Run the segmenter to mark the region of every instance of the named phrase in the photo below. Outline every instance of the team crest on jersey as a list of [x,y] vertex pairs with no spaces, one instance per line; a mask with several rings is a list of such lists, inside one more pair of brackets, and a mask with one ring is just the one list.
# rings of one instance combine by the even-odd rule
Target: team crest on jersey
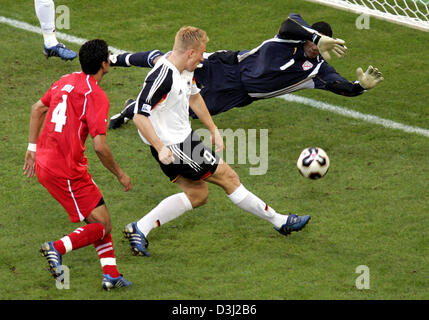
[[302,66],[302,68],[305,72],[306,71],[312,68],[313,66],[313,64],[307,60],[307,61],[304,62]]

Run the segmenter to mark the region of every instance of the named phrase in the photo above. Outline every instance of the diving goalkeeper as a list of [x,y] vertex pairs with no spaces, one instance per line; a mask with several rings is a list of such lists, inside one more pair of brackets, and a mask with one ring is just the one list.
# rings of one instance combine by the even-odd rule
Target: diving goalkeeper
[[[194,72],[195,80],[212,116],[233,108],[246,106],[257,100],[271,98],[304,89],[318,89],[327,90],[337,94],[350,97],[357,96],[374,87],[383,79],[381,72],[376,68],[369,66],[365,72],[360,68],[356,68],[357,80],[353,82],[349,81],[343,77],[328,63],[332,53],[341,59],[346,53],[347,49],[343,40],[333,38],[332,30],[329,24],[325,22],[317,22],[310,26],[299,14],[290,14],[286,20],[282,23],[275,37],[267,40],[257,47],[251,50],[233,51],[219,51],[212,53],[205,53],[205,59]],[[111,57],[111,66],[127,67],[131,66],[146,67],[157,67],[156,62],[163,53],[158,50],[136,53],[126,53]],[[109,128],[115,129],[119,127],[134,115],[135,99],[129,99],[121,113],[110,118]],[[190,115],[196,119],[196,115],[190,110]]]

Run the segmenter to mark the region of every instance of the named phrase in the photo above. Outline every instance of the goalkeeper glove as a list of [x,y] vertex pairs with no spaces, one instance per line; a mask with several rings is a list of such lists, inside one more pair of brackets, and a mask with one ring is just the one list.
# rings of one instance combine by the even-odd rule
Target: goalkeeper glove
[[372,67],[374,66],[369,66],[365,73],[363,71],[360,67],[356,69],[357,78],[359,82],[359,83],[363,88],[367,90],[372,88],[376,86],[379,82],[383,81],[384,79],[381,72],[376,68]]
[[318,49],[323,58],[327,61],[329,61],[331,57],[329,51],[332,51],[338,58],[342,58],[346,54],[347,48],[344,44],[345,44],[345,41],[341,39],[335,39],[327,36],[321,35],[321,36],[317,44]]

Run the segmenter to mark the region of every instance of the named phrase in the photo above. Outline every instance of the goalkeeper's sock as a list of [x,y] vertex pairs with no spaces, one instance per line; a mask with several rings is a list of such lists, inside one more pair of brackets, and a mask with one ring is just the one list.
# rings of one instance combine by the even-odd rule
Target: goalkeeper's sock
[[137,226],[142,233],[147,237],[147,236],[151,230],[164,224],[180,216],[185,212],[193,209],[192,205],[190,201],[186,195],[182,192],[168,197],[163,200],[153,209],[141,219],[137,222]]
[[263,201],[251,192],[249,191],[241,184],[235,191],[228,196],[231,201],[235,204],[242,209],[255,215],[263,219],[272,223],[276,228],[280,228],[286,221],[288,216],[279,214],[272,208],[270,207]]
[[129,58],[129,62],[131,65],[145,67],[153,67],[154,65],[154,60],[155,58],[163,55],[162,51],[156,50],[152,50],[150,51],[143,52],[139,52],[132,54]]
[[112,66],[131,67],[129,66],[145,67],[152,68],[154,65],[154,58],[164,55],[161,51],[157,50],[152,50],[148,51],[133,53],[129,53],[127,52],[111,58]]

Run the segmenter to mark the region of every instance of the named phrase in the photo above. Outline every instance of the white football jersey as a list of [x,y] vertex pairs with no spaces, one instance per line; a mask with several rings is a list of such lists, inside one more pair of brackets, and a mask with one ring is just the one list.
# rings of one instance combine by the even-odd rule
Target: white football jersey
[[[192,131],[189,116],[189,99],[191,95],[197,94],[201,91],[196,85],[194,77],[194,73],[185,70],[180,73],[176,67],[167,59],[171,52],[169,52],[158,60],[154,68],[148,74],[146,78],[141,91],[137,98],[137,102],[135,107],[134,112],[148,116],[157,134],[162,142],[167,146],[183,142]],[[145,143],[149,144],[140,132],[139,133]]]

